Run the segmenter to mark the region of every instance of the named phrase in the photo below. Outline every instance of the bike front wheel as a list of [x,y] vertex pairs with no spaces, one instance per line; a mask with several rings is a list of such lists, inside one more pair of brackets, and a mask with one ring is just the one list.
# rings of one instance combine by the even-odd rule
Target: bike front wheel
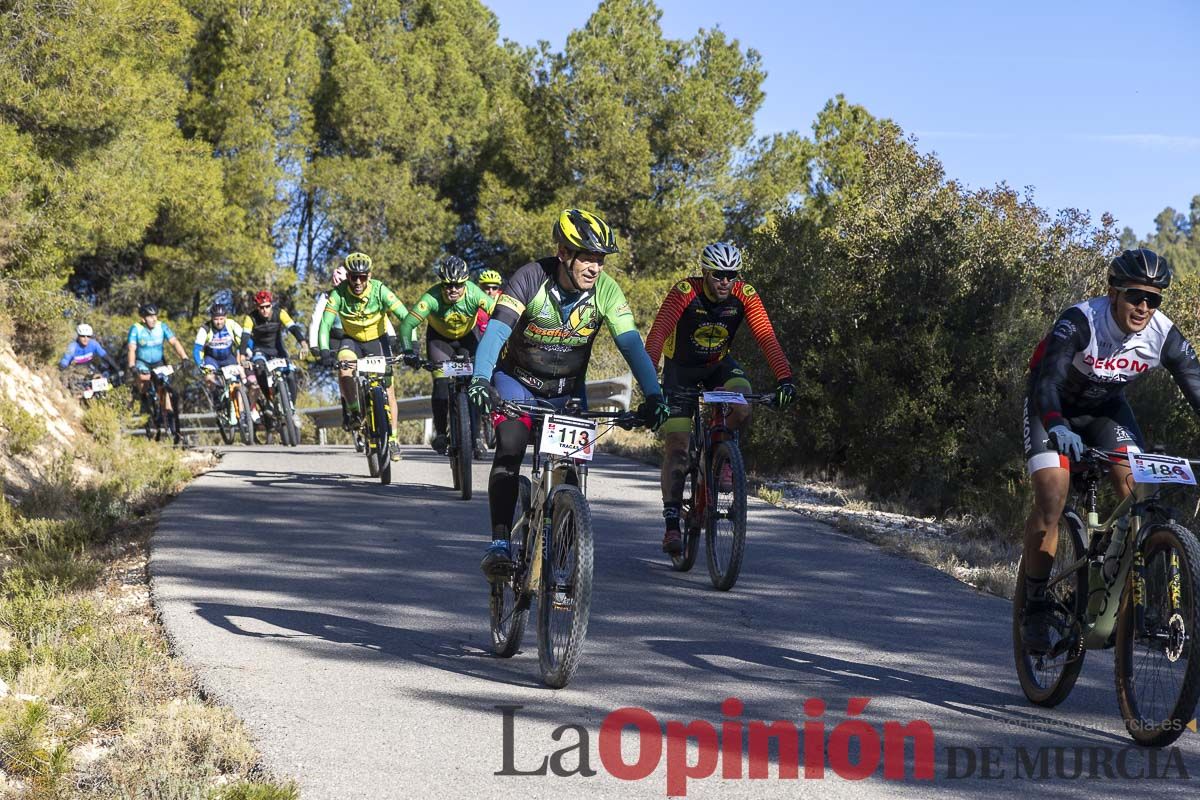
[[544,543],[541,576],[538,595],[538,645],[542,682],[553,688],[563,688],[571,680],[581,657],[589,619],[593,571],[593,532],[589,506],[585,497],[576,486],[564,486],[555,492],[552,503],[550,536]]
[[278,384],[279,409],[283,419],[281,429],[284,446],[298,446],[300,434],[295,419],[294,404],[286,378],[281,378]]
[[716,443],[708,476],[705,543],[710,578],[715,588],[726,591],[735,584],[741,567],[744,551],[746,527],[746,483],[745,470],[740,451],[735,442],[725,441]]
[[531,483],[527,477],[520,475],[518,486],[518,502],[514,512],[514,523],[510,535],[513,559],[516,566],[513,576],[505,581],[492,583],[490,601],[492,648],[495,655],[506,658],[515,655],[520,649],[528,617],[532,596],[524,591],[526,583],[526,571],[532,560],[526,548],[533,540],[528,531],[531,490]]
[[222,387],[216,395],[211,387],[204,383],[203,390],[216,421],[220,437],[225,445],[232,445],[235,439],[234,422],[230,419],[229,392]]
[[243,444],[248,446],[253,443],[254,428],[249,397],[245,386],[239,384],[233,399],[240,439]]
[[368,444],[369,449],[374,451],[377,464],[377,475],[382,485],[389,485],[391,480],[390,439],[390,428],[387,395],[384,388],[376,386],[371,389],[370,401],[370,440]]
[[470,500],[472,496],[472,475],[473,445],[470,426],[470,412],[466,392],[456,390],[452,423],[452,433],[456,440],[451,445],[454,451],[452,466],[455,476],[455,483],[462,500]]
[[1019,564],[1012,611],[1012,637],[1015,665],[1021,687],[1027,699],[1038,706],[1053,707],[1060,703],[1069,695],[1081,671],[1086,653],[1079,622],[1086,610],[1088,586],[1087,570],[1078,569],[1072,574],[1066,574],[1067,568],[1085,558],[1086,549],[1083,538],[1084,525],[1074,510],[1068,508],[1060,518],[1056,551],[1049,578],[1051,584],[1046,593],[1052,607],[1051,648],[1046,654],[1031,654],[1024,646],[1021,630],[1025,599],[1025,561],[1023,556]]
[[1139,745],[1162,748],[1174,742],[1193,719],[1200,690],[1200,610],[1196,597],[1200,586],[1200,545],[1192,532],[1176,524],[1160,524],[1153,527],[1136,556],[1129,584],[1122,596],[1118,617],[1114,666],[1118,701],[1128,732]]

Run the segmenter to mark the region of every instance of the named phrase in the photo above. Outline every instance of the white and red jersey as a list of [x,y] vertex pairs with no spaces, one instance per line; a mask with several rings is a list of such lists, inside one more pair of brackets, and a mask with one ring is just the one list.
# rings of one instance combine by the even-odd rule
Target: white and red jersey
[[1072,306],[1062,313],[1051,331],[1039,344],[1030,362],[1032,397],[1036,411],[1047,428],[1071,412],[1097,406],[1120,394],[1127,385],[1156,367],[1163,366],[1169,371],[1193,408],[1200,414],[1200,366],[1194,348],[1165,314],[1157,310],[1143,330],[1132,334],[1125,334],[1116,323],[1108,296],[1101,296]]

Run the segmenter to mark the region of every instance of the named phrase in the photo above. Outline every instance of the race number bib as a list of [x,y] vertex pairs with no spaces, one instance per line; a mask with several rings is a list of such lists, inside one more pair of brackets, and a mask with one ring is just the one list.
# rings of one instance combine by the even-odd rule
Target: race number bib
[[571,417],[553,416],[546,419],[543,425],[540,446],[542,453],[566,456],[590,461],[593,457],[593,444],[596,433],[596,422]]
[[267,360],[266,365],[269,370],[285,369],[288,367],[288,363],[287,359],[281,358],[276,358]]
[[359,373],[384,375],[387,371],[387,361],[385,357],[379,356],[371,356],[358,359],[357,364],[357,369]]
[[153,372],[160,377],[167,377],[173,374],[174,370],[174,367],[170,365],[164,365],[153,368]]
[[469,377],[473,375],[473,364],[470,362],[446,361],[441,363],[440,369],[444,376],[449,378],[462,377]]
[[705,391],[702,395],[703,402],[712,404],[721,403],[741,405],[748,405],[743,393],[727,391]]
[[107,378],[102,376],[97,376],[92,379],[90,388],[92,392],[102,392],[111,388],[110,384]]
[[239,365],[227,365],[222,368],[222,372],[226,379],[231,380],[240,380],[242,373]]
[[1196,480],[1188,459],[1162,455],[1130,452],[1128,455],[1134,481],[1138,483],[1174,483],[1196,485]]

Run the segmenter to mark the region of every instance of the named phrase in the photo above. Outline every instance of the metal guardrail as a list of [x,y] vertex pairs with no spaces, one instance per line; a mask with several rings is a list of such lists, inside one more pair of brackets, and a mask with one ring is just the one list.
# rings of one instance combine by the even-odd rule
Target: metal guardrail
[[[622,411],[630,410],[632,400],[632,374],[627,374],[617,378],[586,383],[588,406],[595,408],[615,408]],[[296,410],[307,416],[318,431],[319,441],[324,444],[325,430],[342,427],[342,415],[340,405],[315,408],[302,408]],[[399,420],[422,419],[432,419],[431,395],[397,399],[397,415]],[[181,435],[218,431],[213,412],[189,413],[179,415]],[[127,433],[137,436],[146,434],[140,420],[127,426]],[[190,422],[211,424],[186,425]]]

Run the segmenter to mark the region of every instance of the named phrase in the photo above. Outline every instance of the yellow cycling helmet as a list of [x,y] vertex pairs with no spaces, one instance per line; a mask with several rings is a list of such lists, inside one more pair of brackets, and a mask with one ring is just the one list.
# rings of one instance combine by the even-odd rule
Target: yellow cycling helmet
[[365,274],[371,272],[372,262],[371,257],[361,252],[354,252],[345,257],[345,265],[349,274]]
[[478,277],[477,282],[480,286],[491,285],[500,286],[503,282],[501,275],[496,270],[484,270]]
[[561,212],[553,228],[553,237],[555,242],[564,246],[573,251],[586,251],[607,254],[615,253],[619,250],[613,232],[603,219],[593,213],[577,209],[566,209]]

